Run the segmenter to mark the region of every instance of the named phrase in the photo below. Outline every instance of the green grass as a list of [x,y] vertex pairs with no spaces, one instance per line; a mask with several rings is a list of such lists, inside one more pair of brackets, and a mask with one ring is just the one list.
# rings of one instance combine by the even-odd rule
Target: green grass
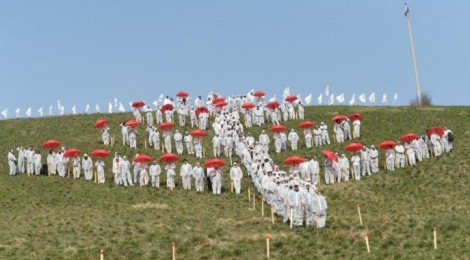
[[[228,178],[224,178],[224,188],[222,196],[180,190],[180,185],[175,192],[135,187],[113,187],[109,158],[106,185],[57,177],[33,177],[23,176],[9,177],[6,158],[0,166],[0,208],[0,259],[85,259],[98,258],[100,249],[105,249],[106,259],[171,259],[171,243],[176,242],[178,259],[262,259],[265,253],[264,234],[271,234],[271,257],[276,259],[351,258],[371,258],[378,259],[403,258],[407,259],[464,258],[470,256],[470,240],[469,167],[467,157],[470,151],[464,141],[470,137],[469,107],[435,107],[418,109],[406,107],[307,107],[306,120],[329,122],[332,114],[358,112],[365,114],[361,142],[375,145],[386,139],[398,139],[404,132],[413,131],[420,134],[430,126],[445,125],[452,129],[456,137],[454,144],[456,151],[439,159],[433,158],[413,167],[390,173],[381,172],[377,175],[352,182],[320,187],[327,198],[329,207],[327,225],[324,229],[304,228],[290,229],[278,219],[274,226],[270,223],[268,206],[265,217],[261,217],[259,202],[255,211],[251,210],[252,204],[247,201],[246,187],[253,187],[249,178],[244,178],[241,197],[230,193]],[[66,146],[78,148],[86,152],[100,147],[101,133],[92,127],[94,121],[103,116],[109,119],[112,135],[116,135],[116,145],[109,150],[130,156],[137,152],[121,146],[119,123],[131,118],[131,113],[106,115],[86,115],[0,121],[0,138],[5,156],[9,148],[29,144],[39,147],[44,140],[51,138],[59,140]],[[155,158],[161,155],[151,150],[144,151],[142,133],[138,138],[138,153],[147,153]],[[432,226],[438,226],[439,250],[432,249]],[[369,232],[371,255],[366,253],[362,232]],[[306,150],[302,147],[298,155],[321,155],[321,149]],[[359,226],[356,203],[361,205],[364,227]],[[293,152],[272,156],[278,164]],[[210,135],[205,141],[205,150],[211,156]],[[332,144],[329,149],[343,152],[343,145]],[[257,138],[262,128],[246,129]],[[298,126],[298,120],[286,123],[289,128]],[[42,149],[44,161],[47,152]],[[146,132],[141,125],[140,133]]]

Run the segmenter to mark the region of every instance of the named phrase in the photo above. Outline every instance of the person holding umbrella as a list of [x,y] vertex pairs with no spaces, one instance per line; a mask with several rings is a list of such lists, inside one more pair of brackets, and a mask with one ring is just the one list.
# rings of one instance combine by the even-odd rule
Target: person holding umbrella
[[212,186],[212,191],[214,195],[220,195],[221,193],[222,174],[222,172],[218,165],[214,165],[214,168],[210,171],[209,172],[210,177]]

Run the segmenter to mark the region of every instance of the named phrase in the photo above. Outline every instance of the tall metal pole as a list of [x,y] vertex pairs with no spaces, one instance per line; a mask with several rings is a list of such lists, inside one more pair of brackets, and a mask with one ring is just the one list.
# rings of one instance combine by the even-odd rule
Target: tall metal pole
[[405,2],[405,9],[404,13],[406,18],[408,30],[409,34],[412,57],[413,62],[415,79],[416,83],[416,90],[417,94],[418,104],[420,107],[422,104],[421,93],[419,79],[417,64],[416,59],[414,44],[412,32],[411,25],[409,17],[409,8]]

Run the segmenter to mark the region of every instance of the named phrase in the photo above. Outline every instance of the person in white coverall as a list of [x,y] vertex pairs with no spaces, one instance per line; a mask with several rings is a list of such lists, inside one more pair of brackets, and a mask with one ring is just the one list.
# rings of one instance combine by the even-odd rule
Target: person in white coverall
[[173,137],[175,141],[176,149],[176,151],[178,155],[182,155],[183,151],[183,137],[179,130],[176,130],[174,135]]
[[13,149],[10,149],[10,150],[7,157],[8,157],[9,173],[10,176],[12,176],[16,175],[16,161],[17,161],[16,157],[13,152]]
[[209,172],[212,185],[212,190],[214,195],[219,194],[221,194],[221,187],[222,177],[222,173],[218,166],[216,166]]
[[93,162],[91,158],[86,154],[85,153],[82,159],[82,167],[84,171],[85,180],[92,180],[93,178]]
[[129,161],[128,161],[126,156],[123,156],[122,160],[120,161],[121,163],[121,184],[123,184],[126,188],[128,185],[133,186],[132,175],[131,177],[130,168],[131,166]]
[[242,171],[238,165],[237,162],[234,162],[232,167],[230,170],[230,178],[233,183],[233,184],[236,194],[240,194],[241,188],[241,181],[243,177],[243,175]]
[[204,184],[203,180],[204,176],[204,169],[201,167],[199,162],[196,162],[196,163],[193,169],[192,170],[193,176],[195,180],[195,187],[197,192],[202,192],[203,190]]
[[160,181],[161,169],[160,165],[157,164],[157,161],[154,160],[152,165],[151,165],[149,169],[149,173],[151,178],[151,183],[152,187],[159,188],[160,186]]
[[98,183],[103,184],[105,183],[105,175],[104,168],[105,170],[105,165],[104,161],[100,158],[98,158],[98,159],[95,163],[95,165],[98,177]]
[[180,169],[180,176],[182,179],[183,189],[188,190],[192,189],[191,188],[191,178],[193,174],[192,171],[192,166],[188,163],[187,159],[184,159]]
[[291,131],[288,136],[288,140],[290,141],[292,151],[297,151],[297,146],[299,138],[298,134],[293,130],[295,129],[291,129]]

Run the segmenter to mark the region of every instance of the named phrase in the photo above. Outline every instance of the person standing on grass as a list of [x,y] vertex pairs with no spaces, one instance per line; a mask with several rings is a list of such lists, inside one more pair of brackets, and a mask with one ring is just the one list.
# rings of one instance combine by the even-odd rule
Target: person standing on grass
[[113,160],[113,166],[114,180],[116,186],[120,184],[121,182],[121,174],[122,170],[121,166],[120,159],[121,158],[117,157]]
[[167,175],[167,186],[172,192],[175,187],[175,178],[176,174],[174,170],[176,168],[175,164],[171,162],[166,164],[165,168]]
[[182,155],[183,151],[183,137],[179,130],[176,130],[174,136],[173,134],[174,141],[175,139],[176,151],[178,155]]
[[160,165],[158,165],[156,160],[154,160],[152,165],[150,167],[149,171],[151,178],[152,187],[159,188],[160,186],[160,181],[161,169]]
[[356,116],[353,122],[353,128],[354,134],[353,136],[355,139],[360,138],[361,121],[360,121],[358,116]]
[[128,127],[124,124],[127,122],[123,122],[121,125],[121,130],[123,146],[125,146],[129,144],[128,133]]
[[193,139],[191,135],[187,132],[186,133],[183,139],[184,139],[185,144],[186,148],[188,154],[194,154]]
[[221,194],[221,187],[222,177],[222,173],[218,166],[215,166],[209,173],[210,175],[212,187],[212,191],[214,195]]
[[172,151],[172,143],[171,138],[172,140],[172,134],[170,130],[169,129],[165,129],[163,133],[164,143],[165,148],[167,153],[171,153]]
[[403,146],[400,141],[397,141],[397,145],[395,147],[395,163],[397,168],[403,168],[405,165],[405,159],[404,154],[405,150]]
[[146,163],[141,163],[141,167],[140,182],[140,187],[145,186],[147,186],[149,182],[149,176],[147,171],[147,167],[148,167]]
[[132,177],[130,171],[130,162],[128,161],[126,156],[123,156],[121,163],[121,182],[126,188],[128,184],[131,186],[133,186]]
[[325,185],[334,184],[334,180],[335,170],[333,167],[333,161],[329,158],[326,155],[324,160],[325,180]]
[[[293,130],[295,129],[291,129],[291,131],[288,136],[288,140],[290,141],[292,151],[297,151],[297,146],[299,138],[298,134]],[[311,141],[310,142],[311,144]]]
[[81,169],[80,164],[80,157],[77,155],[75,155],[72,160],[73,169],[72,174],[73,172],[74,179],[79,179],[80,177],[80,173]]
[[342,179],[341,178],[345,181],[349,181],[349,171],[350,167],[348,158],[344,155],[346,154],[342,154],[341,157],[340,159],[339,157],[339,167],[340,173],[338,177],[338,179]]
[[204,184],[203,180],[204,174],[204,169],[201,167],[199,162],[196,162],[196,163],[193,169],[192,170],[193,176],[195,180],[195,185],[197,193],[198,192],[202,192],[203,190]]
[[379,169],[379,161],[378,157],[379,155],[378,151],[373,144],[371,147],[369,151],[370,159],[370,164],[371,172],[374,173],[378,173]]
[[[82,160],[82,167],[84,171],[85,180],[92,180],[93,176],[92,172],[93,170],[93,163],[91,158],[89,158],[87,154],[84,154],[84,156]],[[55,170],[55,167],[54,168]]]
[[360,152],[356,152],[352,157],[351,159],[354,176],[355,180],[359,181],[361,178],[361,167],[360,169],[361,163],[360,165],[361,161],[360,156],[359,157]]
[[238,165],[237,162],[234,162],[232,167],[230,170],[230,178],[233,183],[233,184],[236,194],[240,194],[241,190],[241,181],[243,177],[243,175],[242,171]]
[[34,171],[35,175],[39,176],[40,174],[40,170],[42,166],[42,156],[38,149],[37,151],[36,149],[34,156]]
[[25,151],[26,151],[23,146],[21,146],[17,149],[18,151],[18,168],[17,166],[18,173],[22,174],[23,173],[25,172]]
[[343,121],[342,125],[343,131],[344,140],[352,140],[351,133],[350,121],[348,117],[347,119]]
[[104,169],[105,171],[105,165],[104,161],[100,158],[98,158],[98,159],[95,163],[95,165],[98,177],[98,183],[100,184],[104,184],[105,182],[105,174]]
[[28,150],[27,150],[25,154],[27,166],[27,171],[28,175],[32,175],[34,172],[34,156],[35,154],[32,146],[30,146]]
[[386,154],[386,166],[388,171],[394,171],[395,169],[395,151],[391,146],[387,149]]
[[110,128],[106,125],[104,125],[101,130],[102,134],[102,140],[104,145],[109,145],[109,132]]
[[192,189],[191,188],[191,182],[192,170],[192,166],[188,163],[187,159],[184,159],[180,169],[180,175],[182,179],[183,187],[183,189],[188,190]]
[[7,157],[8,159],[9,171],[9,175],[12,176],[16,175],[16,166],[17,158],[15,156],[13,152],[15,150],[11,149],[10,150]]
[[294,226],[302,226],[303,224],[303,214],[304,208],[302,195],[299,191],[299,184],[296,180],[293,184],[294,188],[292,193],[291,191],[288,201],[289,207],[292,212],[292,217],[294,218],[289,221],[292,221]]
[[321,130],[321,136],[322,144],[324,145],[328,145],[330,144],[330,140],[328,130],[328,126],[322,122],[321,121],[319,129]]

